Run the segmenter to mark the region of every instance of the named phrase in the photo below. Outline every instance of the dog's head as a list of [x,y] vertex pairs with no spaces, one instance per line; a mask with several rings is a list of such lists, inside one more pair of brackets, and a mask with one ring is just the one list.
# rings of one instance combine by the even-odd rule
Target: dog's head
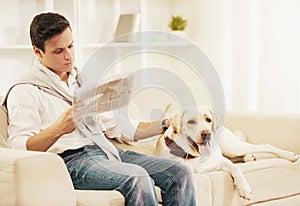
[[170,125],[164,134],[165,142],[170,150],[171,154],[185,158],[193,158],[203,156],[208,156],[210,153],[210,145],[211,139],[216,131],[219,125],[218,118],[216,118],[213,112],[208,108],[198,108],[197,111],[193,110],[187,110],[178,113],[173,116],[170,120]]

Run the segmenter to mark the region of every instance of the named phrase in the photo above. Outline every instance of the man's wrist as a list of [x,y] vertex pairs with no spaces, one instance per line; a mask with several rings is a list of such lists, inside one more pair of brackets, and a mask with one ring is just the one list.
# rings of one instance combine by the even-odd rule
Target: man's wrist
[[164,119],[161,121],[161,125],[163,132],[161,133],[164,133],[168,128],[169,124],[168,119]]

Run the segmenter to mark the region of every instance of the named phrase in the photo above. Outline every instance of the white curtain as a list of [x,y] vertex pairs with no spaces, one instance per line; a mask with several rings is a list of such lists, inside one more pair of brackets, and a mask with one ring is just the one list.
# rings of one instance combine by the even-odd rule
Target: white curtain
[[[221,5],[219,18],[215,20],[220,22],[218,30],[220,30],[219,39],[219,45],[214,48],[219,50],[218,54],[211,51],[212,56],[224,86],[226,101],[226,108],[229,110],[240,110],[257,111],[279,113],[300,113],[300,0],[220,0],[218,5]],[[213,57],[218,55],[218,59]],[[214,18],[219,17],[216,14]],[[213,29],[208,32],[212,33]]]

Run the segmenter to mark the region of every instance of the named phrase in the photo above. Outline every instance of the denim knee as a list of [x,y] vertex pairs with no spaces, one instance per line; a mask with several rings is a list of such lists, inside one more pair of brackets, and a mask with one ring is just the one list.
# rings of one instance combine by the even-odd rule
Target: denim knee
[[192,178],[193,174],[192,168],[189,166],[183,163],[178,163],[177,165],[176,163],[174,170],[175,170],[177,171],[173,174],[180,179],[185,178]]
[[128,177],[125,182],[122,183],[116,190],[120,191],[125,197],[125,204],[128,205],[138,205],[136,206],[143,205],[156,206],[158,203],[156,193],[154,187],[154,182],[148,174],[143,168],[139,168],[134,171],[134,174],[128,176]]
[[164,180],[164,184],[162,185],[164,188],[164,192],[162,192],[162,194],[164,201],[164,205],[192,206],[196,205],[196,202],[195,197],[196,197],[194,184],[193,181],[193,175],[192,171],[190,167],[182,163],[178,163],[170,167],[166,173],[168,177]]

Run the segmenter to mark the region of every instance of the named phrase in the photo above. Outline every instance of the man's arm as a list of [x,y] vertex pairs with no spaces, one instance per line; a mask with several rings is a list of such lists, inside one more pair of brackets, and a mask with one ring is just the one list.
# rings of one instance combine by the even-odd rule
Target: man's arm
[[61,115],[57,121],[52,125],[39,133],[31,137],[27,140],[26,145],[27,150],[40,151],[47,151],[62,135],[73,132],[75,128],[75,125],[73,119],[73,107],[71,107]]
[[37,87],[31,85],[23,84],[14,87],[11,91],[8,97],[7,101],[7,105],[9,120],[9,137],[8,139],[9,145],[13,148],[40,151],[45,151],[51,147],[61,136],[74,130],[74,124],[72,110],[74,107],[68,109],[60,115],[58,115],[57,120],[53,120],[55,122],[46,128],[42,129],[42,120],[40,119],[41,111],[48,112],[40,105],[45,103],[40,101],[39,91]]
[[[160,121],[146,122],[140,122],[138,125],[136,132],[134,136],[134,140],[136,141],[146,139],[152,137],[156,135],[162,134],[164,132],[162,126],[162,121],[158,120]],[[166,127],[169,127],[169,120],[166,120],[165,123]]]

